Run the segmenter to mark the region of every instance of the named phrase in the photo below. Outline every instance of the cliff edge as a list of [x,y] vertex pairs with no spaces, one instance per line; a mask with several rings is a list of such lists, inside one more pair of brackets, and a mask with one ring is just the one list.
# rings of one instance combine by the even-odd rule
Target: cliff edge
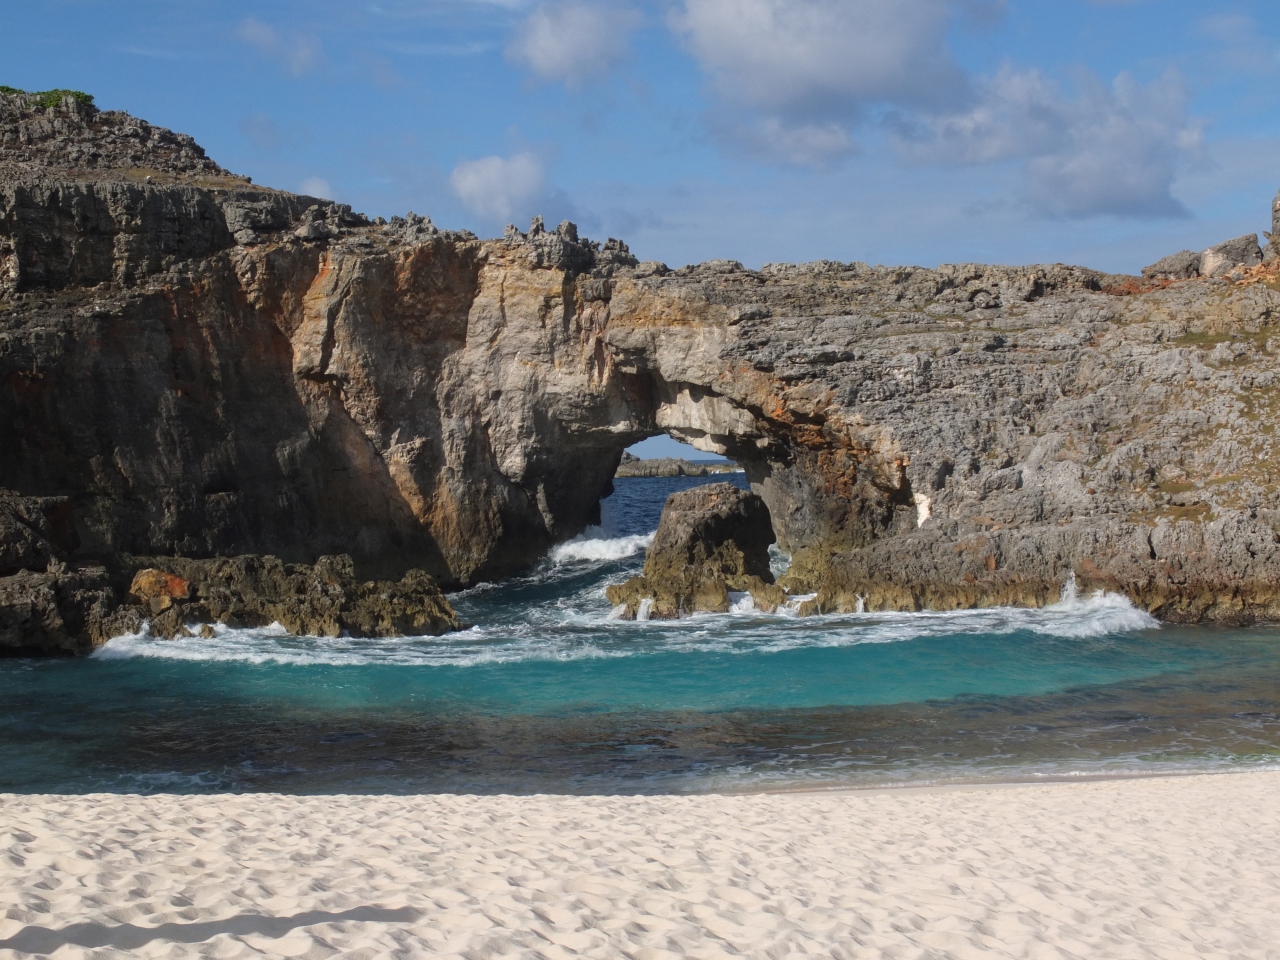
[[1167,620],[1280,619],[1280,509],[1273,424],[1280,411],[1280,271],[1273,240],[1262,263],[1213,263],[1212,276],[1115,277],[1079,267],[950,265],[934,269],[826,262],[747,269],[730,260],[674,269],[635,258],[621,241],[589,242],[569,222],[482,241],[415,216],[372,221],[337,203],[260,188],[217,167],[190,139],[71,100],[43,107],[20,95],[0,95],[0,450],[0,485],[23,497],[65,499],[77,539],[70,562],[107,564],[123,555],[207,558],[266,553],[296,564],[348,553],[360,577],[393,579],[416,567],[453,586],[515,573],[593,522],[626,446],[662,432],[737,461],[768,508],[779,544],[795,561],[782,584],[818,595],[819,609],[906,609],[1052,601],[1072,574],[1081,587],[1117,590]]

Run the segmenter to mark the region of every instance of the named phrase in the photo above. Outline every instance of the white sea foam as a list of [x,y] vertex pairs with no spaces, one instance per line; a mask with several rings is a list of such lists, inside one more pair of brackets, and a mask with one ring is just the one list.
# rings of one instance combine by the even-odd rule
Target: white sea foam
[[[767,654],[806,649],[903,642],[934,638],[1027,633],[1078,641],[1157,628],[1159,623],[1119,595],[1099,593],[1081,598],[1069,583],[1060,602],[1041,609],[1003,608],[943,612],[846,614],[796,618],[796,607],[814,595],[796,596],[774,616],[755,609],[748,593],[731,596],[733,615],[699,614],[673,621],[647,620],[650,609],[642,608],[635,622],[616,619],[597,583],[544,603],[531,604],[500,623],[490,623],[448,636],[368,639],[294,637],[278,625],[259,629],[216,627],[214,638],[155,639],[146,632],[116,638],[95,654],[98,659],[149,657],[194,661],[226,661],[303,666],[386,665],[457,667],[629,657],[668,653]],[[549,568],[544,576],[556,579]]]
[[608,651],[581,637],[537,637],[529,631],[512,631],[518,635],[495,638],[478,627],[445,637],[376,638],[372,639],[296,637],[262,629],[223,629],[213,638],[184,638],[166,641],[144,633],[117,637],[92,655],[98,659],[123,659],[145,657],[200,662],[233,662],[295,666],[360,666],[365,665],[463,667],[533,661],[569,661],[626,655],[624,650]]
[[817,593],[809,593],[811,594],[793,595],[789,596],[785,604],[779,608],[778,613],[785,616],[793,617],[798,616],[800,608],[802,604],[817,597]]
[[604,562],[617,560],[636,555],[646,549],[652,541],[654,533],[621,537],[610,538],[599,536],[603,532],[598,528],[592,528],[581,535],[554,548],[549,556],[553,563],[562,563],[587,560]]

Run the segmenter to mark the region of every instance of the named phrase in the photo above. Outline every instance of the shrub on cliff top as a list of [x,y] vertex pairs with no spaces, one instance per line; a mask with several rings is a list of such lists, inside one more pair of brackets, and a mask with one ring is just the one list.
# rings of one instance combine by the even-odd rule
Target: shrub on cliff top
[[46,108],[53,107],[61,104],[64,98],[69,96],[82,105],[94,106],[94,96],[81,91],[66,89],[55,89],[44,91],[32,92],[0,84],[0,94],[11,94],[24,95],[35,100],[37,105]]

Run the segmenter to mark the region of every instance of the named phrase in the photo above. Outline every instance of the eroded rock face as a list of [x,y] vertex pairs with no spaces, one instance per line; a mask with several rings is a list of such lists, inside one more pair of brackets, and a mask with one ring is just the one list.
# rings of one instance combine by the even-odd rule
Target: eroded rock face
[[609,602],[620,608],[616,613],[624,619],[672,619],[695,612],[725,613],[730,609],[730,592],[750,593],[757,608],[771,613],[786,600],[784,592],[776,586],[770,570],[768,548],[775,540],[767,508],[759,496],[727,483],[716,483],[672,494],[665,504],[659,527],[647,552],[643,575],[606,589]]
[[235,627],[259,627],[278,622],[294,635],[376,637],[436,635],[461,628],[460,622],[432,577],[414,569],[398,582],[363,582],[356,579],[352,560],[345,556],[322,557],[313,565],[288,565],[273,557],[247,556],[206,560],[162,558],[135,558],[131,564],[149,564],[133,575],[127,599],[135,617],[149,622],[150,633],[168,639],[191,634],[191,625],[220,623]]
[[1263,258],[1256,234],[1248,234],[1214,246],[1204,251],[1200,259],[1199,274],[1208,277],[1222,277],[1238,267],[1248,267],[1260,264]]
[[136,623],[121,615],[106,570],[100,567],[84,566],[76,569],[52,569],[43,573],[26,570],[0,578],[0,656],[22,656],[56,654],[68,655],[88,653],[111,638],[136,627]]
[[1165,257],[1142,269],[1142,276],[1148,278],[1189,279],[1201,276],[1201,266],[1203,254],[1188,250],[1184,250]]
[[[903,607],[1047,602],[1072,573],[1082,585],[1101,582],[1170,617],[1236,620],[1277,615],[1269,591],[1279,579],[1280,473],[1272,424],[1280,414],[1280,266],[1239,264],[1219,278],[1122,278],[1068,266],[895,268],[828,262],[749,269],[727,260],[676,269],[635,259],[621,242],[590,243],[568,223],[487,240],[439,230],[422,216],[372,223],[335,204],[263,190],[209,170],[164,135],[125,136],[138,125],[53,110],[38,117],[6,101],[0,124],[0,450],[0,483],[27,497],[66,497],[76,519],[75,563],[119,557],[272,555],[294,564],[350,553],[358,580],[396,580],[413,567],[453,586],[519,571],[594,521],[624,448],[661,431],[737,461],[768,508],[779,545],[794,558],[785,586],[821,595],[822,610],[857,602]],[[92,169],[72,159],[103,138],[112,145]]]
[[24,497],[11,490],[0,489],[0,577],[11,575],[21,570],[42,571],[67,560],[79,545],[71,502],[67,497]]

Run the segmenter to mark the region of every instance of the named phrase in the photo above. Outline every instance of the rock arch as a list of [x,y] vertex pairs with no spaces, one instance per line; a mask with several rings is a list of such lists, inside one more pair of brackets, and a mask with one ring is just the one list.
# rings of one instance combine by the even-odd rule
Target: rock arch
[[[726,259],[674,270],[634,258],[622,242],[589,243],[569,223],[482,241],[415,216],[373,222],[338,204],[259,189],[217,167],[192,143],[119,114],[46,116],[0,94],[0,255],[0,484],[29,497],[69,497],[83,555],[273,553],[296,561],[349,552],[368,574],[421,565],[450,585],[516,572],[590,523],[624,448],[659,431],[736,459],[768,506],[779,543],[795,557],[794,581],[821,590],[822,609],[839,609],[863,595],[870,609],[1050,602],[1072,574],[1082,587],[1116,589],[1173,620],[1280,618],[1280,441],[1263,427],[1279,416],[1277,260],[1231,268],[1226,279],[1146,280],[1063,266],[890,268],[826,261],[749,270]],[[74,157],[94,156],[92,176],[72,172]],[[158,175],[149,183],[130,172],[142,161]]]

